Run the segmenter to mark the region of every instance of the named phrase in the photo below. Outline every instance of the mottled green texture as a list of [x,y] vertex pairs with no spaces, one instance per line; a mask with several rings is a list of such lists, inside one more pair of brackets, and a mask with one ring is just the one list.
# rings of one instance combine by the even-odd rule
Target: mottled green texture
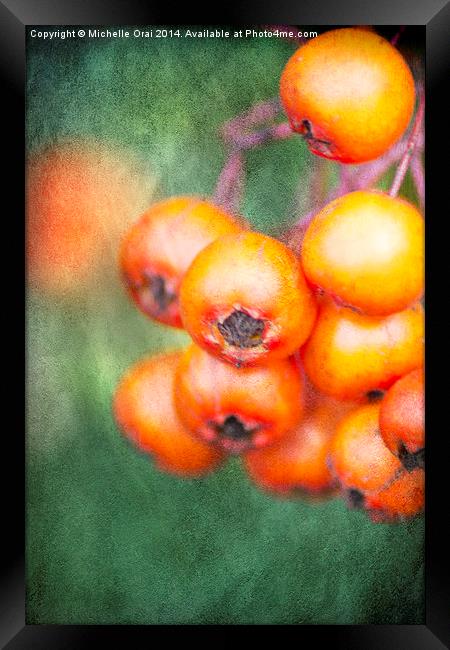
[[[27,552],[27,622],[72,624],[145,623],[307,623],[312,624],[423,623],[423,517],[402,525],[372,525],[362,513],[348,511],[339,499],[320,504],[277,500],[251,486],[236,458],[206,480],[184,481],[160,473],[118,433],[111,416],[111,397],[120,374],[144,353],[184,345],[187,335],[148,322],[128,301],[120,285],[98,279],[97,286],[84,298],[69,302],[29,294],[28,313]],[[159,196],[181,193],[211,193],[225,156],[217,135],[219,125],[254,102],[276,96],[279,74],[293,47],[274,40],[188,41],[184,40],[30,42],[28,52],[28,98],[27,130],[29,150],[65,136],[94,136],[104,141],[127,145],[145,158],[159,179]],[[300,204],[307,209],[307,192],[314,161],[298,137],[249,153],[248,183],[242,212],[268,234],[293,218],[289,211],[300,177],[305,179]],[[337,166],[328,163],[333,177]]]

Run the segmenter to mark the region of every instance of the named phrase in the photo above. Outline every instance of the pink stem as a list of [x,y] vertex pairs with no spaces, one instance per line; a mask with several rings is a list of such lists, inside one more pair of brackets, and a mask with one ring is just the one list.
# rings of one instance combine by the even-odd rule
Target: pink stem
[[271,140],[285,139],[292,136],[293,132],[288,122],[272,125],[259,130],[251,131],[252,127],[276,118],[281,113],[281,106],[279,98],[258,103],[246,112],[226,122],[221,129],[221,134],[230,151],[222,171],[219,176],[214,194],[214,201],[230,210],[237,211],[242,196],[244,179],[244,151],[261,145]]
[[281,105],[278,97],[274,99],[259,103],[244,113],[226,122],[221,129],[222,137],[228,142],[232,143],[236,140],[236,135],[248,130],[253,126],[269,120],[274,119],[281,113]]
[[414,185],[415,185],[419,201],[421,211],[425,210],[424,209],[425,197],[425,183],[423,166],[421,158],[420,153],[416,150],[412,159],[411,164],[411,171],[413,179]]
[[287,121],[279,124],[267,127],[263,129],[249,133],[236,132],[231,136],[229,138],[230,143],[233,147],[245,150],[257,147],[271,140],[278,140],[290,138],[294,134],[289,123]]
[[401,35],[402,35],[406,28],[407,27],[403,25],[402,27],[401,25],[398,31],[390,41],[393,46],[396,46]]
[[[390,167],[400,159],[405,150],[406,140],[404,139],[391,147],[386,154],[372,162],[361,165],[352,170],[352,181],[355,189],[364,189],[372,187],[388,170]],[[423,149],[423,135],[420,134],[416,144],[417,150]]]
[[231,211],[238,211],[240,202],[243,182],[244,170],[244,162],[242,152],[238,150],[232,150],[229,154],[224,166],[218,178],[215,191],[213,197],[214,202]]
[[408,169],[419,135],[424,115],[425,105],[425,96],[422,89],[419,95],[419,103],[413,127],[408,140],[406,149],[398,167],[389,193],[390,197],[396,197],[402,184]]

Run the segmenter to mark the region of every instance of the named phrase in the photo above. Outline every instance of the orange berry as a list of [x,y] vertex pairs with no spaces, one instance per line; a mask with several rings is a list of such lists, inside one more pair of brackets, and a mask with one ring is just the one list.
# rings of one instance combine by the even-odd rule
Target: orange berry
[[424,420],[424,372],[422,367],[409,373],[397,381],[386,394],[381,404],[380,417],[380,429],[386,446],[399,457],[406,469],[411,470],[418,466],[422,468],[424,461],[425,431]]
[[125,434],[143,451],[154,455],[155,464],[161,470],[187,477],[195,477],[204,475],[217,468],[224,458],[223,452],[207,444],[191,435],[180,421],[174,405],[173,396],[174,373],[180,358],[180,352],[172,352],[144,359],[131,367],[122,379],[115,392],[113,409],[116,421]]
[[99,268],[103,278],[108,269],[113,266],[117,245],[128,223],[135,213],[143,208],[153,190],[154,182],[151,177],[144,176],[139,160],[126,151],[91,140],[75,140],[64,142],[32,153],[27,160],[26,189],[27,249],[27,272],[30,283],[34,288],[48,293],[61,295],[67,293],[73,295],[99,282]]
[[300,424],[293,430],[289,432],[278,442],[268,447],[247,452],[244,456],[244,466],[257,485],[280,494],[289,495],[299,491],[315,494],[326,492],[333,488],[334,480],[327,463],[332,436],[339,420],[352,408],[352,404],[339,402],[328,398],[322,398],[304,417]]
[[280,95],[285,110],[293,129],[303,135],[312,153],[344,163],[362,163],[379,157],[401,137],[408,125],[413,113],[415,98],[414,80],[410,70],[403,57],[389,42],[377,34],[367,30],[352,27],[328,31],[309,41],[298,49],[290,59],[283,71],[280,82]]
[[178,295],[181,281],[187,269],[195,257],[204,247],[225,234],[240,232],[245,226],[244,222],[227,213],[210,202],[194,197],[181,196],[168,199],[152,205],[132,227],[123,241],[120,256],[121,267],[127,288],[132,298],[141,311],[151,318],[176,327],[182,327],[179,311]]
[[365,503],[370,517],[373,521],[382,522],[394,521],[400,519],[408,518],[420,513],[424,509],[425,485],[425,474],[423,470],[417,468],[411,472],[404,472],[387,487],[376,494],[366,496]]
[[406,472],[399,460],[391,453],[385,445],[379,430],[379,416],[381,405],[380,402],[359,407],[344,417],[338,425],[331,444],[330,463],[332,471],[338,480],[350,506],[365,509],[373,521],[389,521],[412,516],[422,511],[424,496],[424,470],[416,470],[410,474]]
[[251,448],[263,447],[280,438],[299,423],[303,413],[303,400],[304,384],[301,369],[294,358],[277,360],[265,365],[238,369],[210,355],[195,344],[191,344],[182,356],[176,375],[175,386],[175,402],[181,419],[190,430],[208,442],[214,442],[233,454]]
[[423,309],[420,302],[402,311],[383,318],[364,315],[355,312],[350,309],[336,305],[330,298],[322,302],[318,319],[312,334],[302,351],[302,355],[306,372],[313,384],[324,393],[341,399],[359,399],[374,391],[386,389],[400,377],[423,364],[424,328]]
[[199,253],[186,274],[180,289],[180,307],[183,325],[195,341],[206,350],[237,366],[252,364],[289,356],[303,344],[311,332],[315,320],[317,308],[315,298],[304,277],[300,263],[294,254],[279,241],[259,233],[243,232],[236,235],[229,235],[216,240]]
[[403,309],[419,299],[423,293],[424,279],[424,222],[421,215],[414,206],[403,200],[377,191],[357,191],[345,195],[329,203],[312,220],[305,234],[302,245],[302,262],[304,273],[309,281],[346,304],[372,315],[387,315]]
[[392,481],[393,477],[402,470],[401,462],[386,448],[380,434],[378,421],[380,406],[380,402],[361,406],[346,415],[337,426],[331,445],[330,459],[332,468],[335,475],[344,488],[360,491],[364,493],[379,491]]

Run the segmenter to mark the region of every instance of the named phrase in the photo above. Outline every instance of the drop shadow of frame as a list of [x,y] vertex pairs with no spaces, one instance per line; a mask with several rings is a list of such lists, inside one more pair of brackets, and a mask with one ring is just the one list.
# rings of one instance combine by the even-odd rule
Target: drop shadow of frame
[[[23,228],[20,216],[23,212],[24,136],[25,30],[27,25],[49,24],[58,25],[97,24],[167,24],[172,20],[153,6],[153,13],[138,2],[129,2],[92,0],[88,3],[69,1],[56,4],[48,0],[36,4],[31,0],[4,0],[0,6],[2,76],[7,99],[7,141],[8,179],[6,185],[18,188],[12,198],[11,213],[16,215],[16,230],[13,241],[18,282],[23,278]],[[3,536],[7,548],[2,558],[0,641],[3,647],[13,650],[20,648],[70,648],[89,647],[99,641],[125,642],[134,646],[154,632],[150,628],[141,626],[34,626],[25,624],[24,549],[23,513],[24,509],[24,446],[22,421],[16,415],[11,431],[14,435],[7,435],[3,477],[6,481],[5,494],[7,531]],[[445,491],[445,468],[439,440],[430,436],[427,453],[426,574],[426,617],[424,625],[404,626],[301,626],[300,639],[332,640],[334,647],[355,648],[437,649],[450,646],[450,629],[448,613],[449,587],[444,569],[448,564],[448,548],[441,522],[447,507],[441,505]],[[277,2],[265,7],[266,12],[279,15],[273,20],[290,24],[413,24],[426,26],[427,114],[427,171],[430,158],[443,156],[439,144],[440,112],[445,104],[441,98],[449,67],[450,6],[443,0],[394,3],[386,1],[366,7],[349,0],[344,3],[314,3],[313,7],[290,7]],[[437,429],[439,413],[433,404],[437,401],[445,404],[431,375],[432,361],[438,349],[433,340],[439,329],[436,318],[427,314],[427,430]],[[256,3],[250,2],[244,10],[230,11],[220,21],[248,24],[270,22],[268,16],[257,19]],[[438,212],[439,186],[434,174],[427,173],[427,205],[428,214]],[[427,252],[439,241],[434,225],[432,233],[427,223]],[[15,289],[11,303],[17,316],[21,313],[21,292]],[[439,296],[434,273],[428,294],[432,313],[433,291]],[[13,324],[14,339],[21,338],[21,317],[18,324]],[[16,360],[13,372],[17,373],[16,387],[20,386],[20,366]],[[430,277],[434,254],[427,260],[426,277]],[[17,395],[18,413],[22,404],[22,395]],[[14,471],[6,473],[6,465]]]

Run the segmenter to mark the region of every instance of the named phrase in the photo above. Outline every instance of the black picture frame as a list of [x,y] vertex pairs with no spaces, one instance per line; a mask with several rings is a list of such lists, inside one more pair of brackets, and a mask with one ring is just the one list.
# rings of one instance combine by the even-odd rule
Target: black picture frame
[[4,445],[3,502],[7,512],[3,517],[3,552],[0,591],[0,645],[8,650],[92,647],[99,642],[127,643],[129,647],[140,647],[138,639],[151,638],[155,631],[140,626],[34,626],[25,624],[24,549],[24,431],[21,364],[23,345],[22,328],[24,272],[24,99],[25,77],[25,29],[31,25],[83,25],[207,23],[332,25],[363,24],[386,25],[422,25],[426,27],[426,52],[427,216],[427,314],[426,318],[427,346],[426,376],[427,430],[440,435],[430,435],[427,442],[426,529],[426,625],[398,626],[301,626],[298,631],[300,644],[311,636],[315,643],[330,641],[334,646],[348,649],[403,648],[432,650],[450,646],[450,632],[447,534],[444,525],[449,507],[446,503],[447,461],[440,442],[447,436],[445,422],[446,384],[434,379],[432,372],[442,358],[445,320],[438,314],[443,295],[439,280],[448,276],[439,223],[448,219],[443,183],[437,171],[445,166],[447,130],[443,89],[450,66],[450,5],[444,0],[386,0],[368,4],[355,1],[300,3],[278,1],[262,6],[251,0],[244,8],[227,7],[220,19],[203,16],[200,21],[191,11],[187,21],[174,7],[175,16],[152,4],[118,0],[1,0],[0,5],[0,59],[4,105],[7,114],[4,122],[5,193],[11,201],[4,219],[14,232],[5,240],[12,261],[8,264],[6,277],[15,279],[15,283],[7,282],[6,313],[14,316],[5,319],[12,330],[6,335],[17,342],[17,349],[8,376],[8,383],[16,395],[16,401],[8,399],[8,409],[15,403],[11,424],[3,428]]

